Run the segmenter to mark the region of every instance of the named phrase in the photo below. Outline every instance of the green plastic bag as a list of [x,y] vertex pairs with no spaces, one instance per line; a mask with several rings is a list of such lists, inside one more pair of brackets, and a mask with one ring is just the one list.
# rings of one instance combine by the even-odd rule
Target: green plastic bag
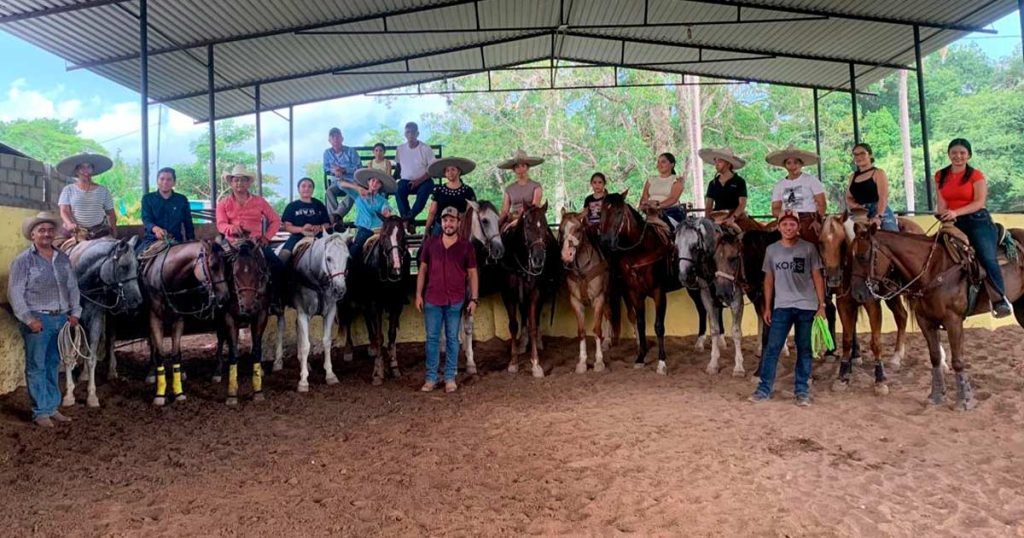
[[827,322],[825,318],[819,316],[815,316],[812,326],[811,338],[813,357],[821,357],[826,350],[834,349],[834,343],[828,328]]

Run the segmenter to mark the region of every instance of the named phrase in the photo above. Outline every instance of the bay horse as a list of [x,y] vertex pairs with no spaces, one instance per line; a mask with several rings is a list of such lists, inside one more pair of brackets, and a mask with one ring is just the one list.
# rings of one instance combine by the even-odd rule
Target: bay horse
[[[458,233],[460,238],[472,241],[476,253],[478,277],[478,295],[480,299],[499,292],[503,287],[506,270],[502,265],[505,249],[501,234],[498,209],[489,201],[467,201],[467,208],[460,221]],[[466,370],[469,375],[477,374],[477,368],[473,346],[474,332],[474,317],[464,305],[461,319],[463,339],[462,344],[466,359]],[[441,350],[446,349],[443,340],[445,336],[442,330]]]
[[[361,260],[353,260],[350,268],[351,288],[342,302],[341,307],[345,313],[338,322],[347,332],[346,350],[351,349],[351,325],[356,308],[362,310],[369,340],[369,355],[375,359],[372,380],[373,385],[382,385],[387,373],[384,361],[384,354],[389,355],[390,374],[395,378],[401,377],[397,357],[397,335],[400,324],[400,315],[407,301],[410,267],[406,229],[403,220],[397,216],[383,217],[380,231],[368,240],[364,246]],[[388,317],[388,346],[384,350],[383,321],[385,312]]]
[[[340,382],[334,372],[331,359],[332,335],[339,302],[344,298],[347,288],[346,281],[350,264],[348,247],[352,236],[325,232],[322,236],[313,240],[306,246],[297,245],[293,256],[289,259],[288,272],[294,285],[289,287],[289,291],[285,304],[296,310],[296,333],[297,355],[300,367],[300,377],[297,387],[297,392],[308,392],[308,358],[310,350],[310,319],[314,316],[323,316],[323,333],[322,338],[324,367],[328,386]],[[283,369],[282,346],[285,324],[285,315],[277,316],[277,344],[273,372]]]
[[520,331],[525,327],[530,349],[532,375],[536,378],[544,377],[544,372],[539,361],[539,318],[543,298],[555,296],[558,276],[557,259],[557,243],[548,225],[546,217],[547,203],[539,207],[527,205],[519,216],[504,232],[502,240],[507,249],[504,263],[507,273],[502,295],[507,315],[511,344],[510,362],[507,369],[511,373],[518,372],[518,362]]
[[[138,237],[117,239],[106,237],[78,242],[68,252],[77,280],[80,293],[82,310],[81,323],[87,336],[89,350],[82,374],[88,381],[87,406],[98,407],[99,401],[96,392],[95,368],[98,358],[98,346],[101,336],[107,336],[107,355],[110,360],[109,377],[116,378],[116,364],[113,349],[113,328],[107,325],[108,316],[134,311],[140,307],[143,301],[139,282],[138,261],[133,250]],[[65,370],[65,392],[61,406],[73,406],[75,402],[74,392],[75,386],[71,367]]]
[[[977,405],[965,368],[966,362],[963,353],[963,323],[967,316],[991,311],[991,303],[982,295],[969,313],[968,287],[975,269],[972,249],[962,247],[955,256],[943,244],[944,233],[928,236],[882,231],[874,223],[869,226],[857,225],[851,247],[851,292],[856,300],[863,302],[873,299],[886,299],[902,294],[908,297],[917,322],[928,344],[932,368],[932,383],[929,401],[936,406],[945,402],[946,388],[941,366],[940,328],[945,328],[948,335],[957,388],[956,410],[969,410]],[[1012,302],[1018,323],[1024,327],[1024,302],[1021,298],[1024,275],[1021,252],[1017,252],[1013,260],[1002,266],[1006,296]],[[1024,242],[1024,230],[1012,228],[1009,232],[1016,243],[1015,248]]]
[[[262,391],[263,372],[261,363],[263,338],[268,320],[271,303],[270,288],[271,282],[270,269],[261,249],[251,240],[245,239],[235,244],[233,250],[228,252],[228,280],[231,298],[220,312],[220,322],[218,326],[218,340],[226,340],[228,345],[228,383],[226,404],[231,407],[238,404],[238,353],[239,331],[243,325],[249,325],[251,337],[251,349],[253,401],[262,401],[264,397]],[[218,363],[217,372],[221,372],[222,365]]]
[[[734,376],[741,377],[745,374],[741,349],[742,337],[741,327],[743,312],[743,296],[731,292],[733,285],[732,281],[719,284],[716,254],[718,249],[717,245],[727,236],[731,239],[735,238],[735,234],[728,232],[707,218],[690,218],[677,224],[675,242],[679,266],[679,279],[681,284],[689,289],[699,291],[700,298],[711,324],[712,345],[710,361],[705,369],[709,375],[716,375],[719,370],[720,347],[725,328],[721,326],[721,317],[722,305],[728,305],[732,313],[732,333],[734,348]],[[719,294],[717,288],[721,286],[731,291]],[[729,301],[721,301],[725,297]]]
[[[225,305],[230,296],[230,292],[225,275],[224,251],[220,245],[210,240],[201,240],[167,245],[163,250],[144,262],[141,277],[148,300],[148,314],[151,355],[156,366],[156,394],[153,405],[162,406],[166,401],[166,363],[171,362],[173,396],[178,402],[186,399],[182,384],[180,340],[184,330],[186,318],[201,320],[212,320],[217,309]],[[171,345],[169,350],[164,347],[165,329],[170,326]]]
[[593,368],[596,373],[605,369],[603,352],[608,348],[609,340],[603,337],[603,321],[611,315],[606,308],[606,300],[610,279],[609,265],[601,251],[593,242],[592,236],[589,232],[585,212],[566,212],[563,208],[559,228],[559,242],[561,246],[561,258],[565,271],[565,280],[570,296],[570,303],[576,316],[579,345],[579,356],[575,371],[582,374],[587,371],[587,352],[585,318],[585,306],[590,305],[593,311],[593,330],[595,337],[595,360]]
[[645,299],[650,296],[655,302],[655,315],[654,326],[659,349],[657,373],[666,374],[666,357],[664,345],[665,326],[664,321],[667,305],[667,292],[680,288],[679,279],[670,274],[670,262],[673,246],[667,227],[649,221],[631,206],[626,203],[627,190],[622,193],[607,194],[603,200],[599,228],[602,248],[613,255],[618,271],[625,285],[624,296],[630,318],[636,330],[638,350],[633,367],[642,369],[648,349],[646,338]]

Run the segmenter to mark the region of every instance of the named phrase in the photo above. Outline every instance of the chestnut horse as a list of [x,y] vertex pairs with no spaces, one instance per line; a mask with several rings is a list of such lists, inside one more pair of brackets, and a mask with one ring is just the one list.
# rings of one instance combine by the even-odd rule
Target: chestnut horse
[[[854,239],[851,245],[851,292],[856,300],[863,302],[873,299],[885,300],[903,294],[907,295],[919,326],[928,344],[932,368],[932,387],[929,401],[938,406],[945,401],[946,387],[940,364],[941,358],[939,328],[945,328],[948,335],[957,387],[956,409],[966,410],[977,405],[965,368],[966,363],[963,353],[963,323],[967,316],[991,311],[991,303],[980,295],[972,312],[968,312],[969,304],[968,289],[973,271],[971,258],[961,255],[959,260],[942,245],[943,233],[929,236],[883,231],[873,224],[869,226],[857,225]],[[1019,251],[1016,258],[1002,267],[1006,296],[1013,302],[1017,322],[1024,327],[1024,302],[1021,298],[1024,269]],[[1010,233],[1018,245],[1024,241],[1024,229],[1011,229]],[[970,254],[970,248],[960,252]]]
[[589,232],[585,213],[566,212],[563,208],[559,228],[559,242],[561,246],[561,258],[565,271],[565,279],[570,295],[570,302],[577,320],[577,330],[579,342],[579,356],[575,373],[585,373],[587,369],[587,356],[585,314],[585,306],[589,304],[593,310],[595,345],[594,372],[602,372],[605,367],[603,353],[608,348],[608,340],[604,338],[602,328],[604,319],[611,314],[606,309],[606,298],[610,277],[609,266],[602,253],[592,241],[592,236]]

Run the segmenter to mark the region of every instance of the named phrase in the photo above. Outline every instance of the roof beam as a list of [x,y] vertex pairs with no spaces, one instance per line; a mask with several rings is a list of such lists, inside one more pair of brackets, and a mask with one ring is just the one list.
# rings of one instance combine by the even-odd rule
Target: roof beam
[[[581,65],[557,65],[552,68],[559,70],[600,68],[605,69],[612,65],[625,69],[641,69],[655,67],[666,67],[684,65],[723,63],[772,59],[776,56],[749,56],[747,57],[727,58],[712,60],[705,59],[684,61],[666,62],[646,62],[613,64],[607,63],[596,64],[591,61],[583,60]],[[360,71],[356,72],[344,71],[335,72],[334,75],[353,76],[419,74],[441,74],[463,76],[481,73],[482,69],[470,68],[462,68],[460,69],[422,69],[375,71]],[[537,71],[553,69],[549,66],[530,66],[519,63],[508,67],[490,67],[490,71]],[[554,58],[557,60],[569,60],[559,55]]]
[[[292,33],[310,31],[343,24],[363,22],[401,15],[418,13],[474,3],[475,0],[444,0],[431,5],[388,11],[382,11],[360,16],[336,19],[312,24],[295,26],[227,37],[202,40],[179,44],[170,47],[154,48],[149,51],[150,57],[189,49],[281,35]],[[141,55],[136,52],[127,54],[98,59],[69,66],[68,70],[91,68],[136,59]],[[127,0],[97,0],[107,3],[129,1]]]
[[132,0],[87,0],[76,3],[66,5],[50,7],[37,10],[0,16],[0,24],[10,23],[72,12],[115,4],[127,2]]
[[949,30],[995,34],[995,30],[989,28],[955,23],[945,23],[914,19],[896,19],[879,16],[842,12],[832,10],[784,6],[776,3],[768,4],[763,2],[744,0],[684,0],[689,2],[766,10],[800,15],[821,16],[866,22],[895,24],[909,26],[918,26]]
[[[263,85],[303,78],[336,73],[342,71],[371,67],[404,60],[411,60],[474,49],[481,47],[506,43],[544,36],[550,32],[537,32],[529,34],[522,34],[514,36],[476,42],[449,48],[408,55],[401,55],[389,58],[335,67],[265,79],[251,80],[219,86],[214,89],[215,92],[220,92],[244,89],[259,84]],[[161,102],[167,103],[183,99],[207,95],[206,89],[169,96],[157,99]]]

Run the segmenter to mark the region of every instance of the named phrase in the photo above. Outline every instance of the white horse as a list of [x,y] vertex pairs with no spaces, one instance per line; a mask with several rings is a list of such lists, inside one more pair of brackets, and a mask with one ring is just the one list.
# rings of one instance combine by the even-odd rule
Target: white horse
[[[289,264],[295,286],[290,289],[289,305],[296,310],[296,331],[297,355],[300,366],[300,377],[297,388],[298,392],[309,391],[308,376],[308,357],[311,345],[310,340],[309,319],[318,315],[323,317],[323,332],[322,341],[327,385],[338,384],[338,379],[333,371],[331,356],[332,333],[337,312],[338,303],[346,293],[346,279],[348,272],[350,234],[336,234],[326,233],[321,237],[311,242],[307,251],[294,254]],[[283,314],[278,319],[277,342],[273,372],[283,368],[282,353],[285,318]]]
[[[503,278],[504,270],[500,263],[505,251],[501,237],[498,212],[494,205],[487,201],[467,201],[467,209],[460,223],[459,233],[461,237],[471,240],[475,248],[478,265],[479,296],[482,297],[499,291]],[[465,307],[462,314],[463,349],[466,359],[466,369],[468,374],[473,375],[477,373],[473,347],[474,331],[474,318]],[[441,349],[445,349],[443,331]]]

